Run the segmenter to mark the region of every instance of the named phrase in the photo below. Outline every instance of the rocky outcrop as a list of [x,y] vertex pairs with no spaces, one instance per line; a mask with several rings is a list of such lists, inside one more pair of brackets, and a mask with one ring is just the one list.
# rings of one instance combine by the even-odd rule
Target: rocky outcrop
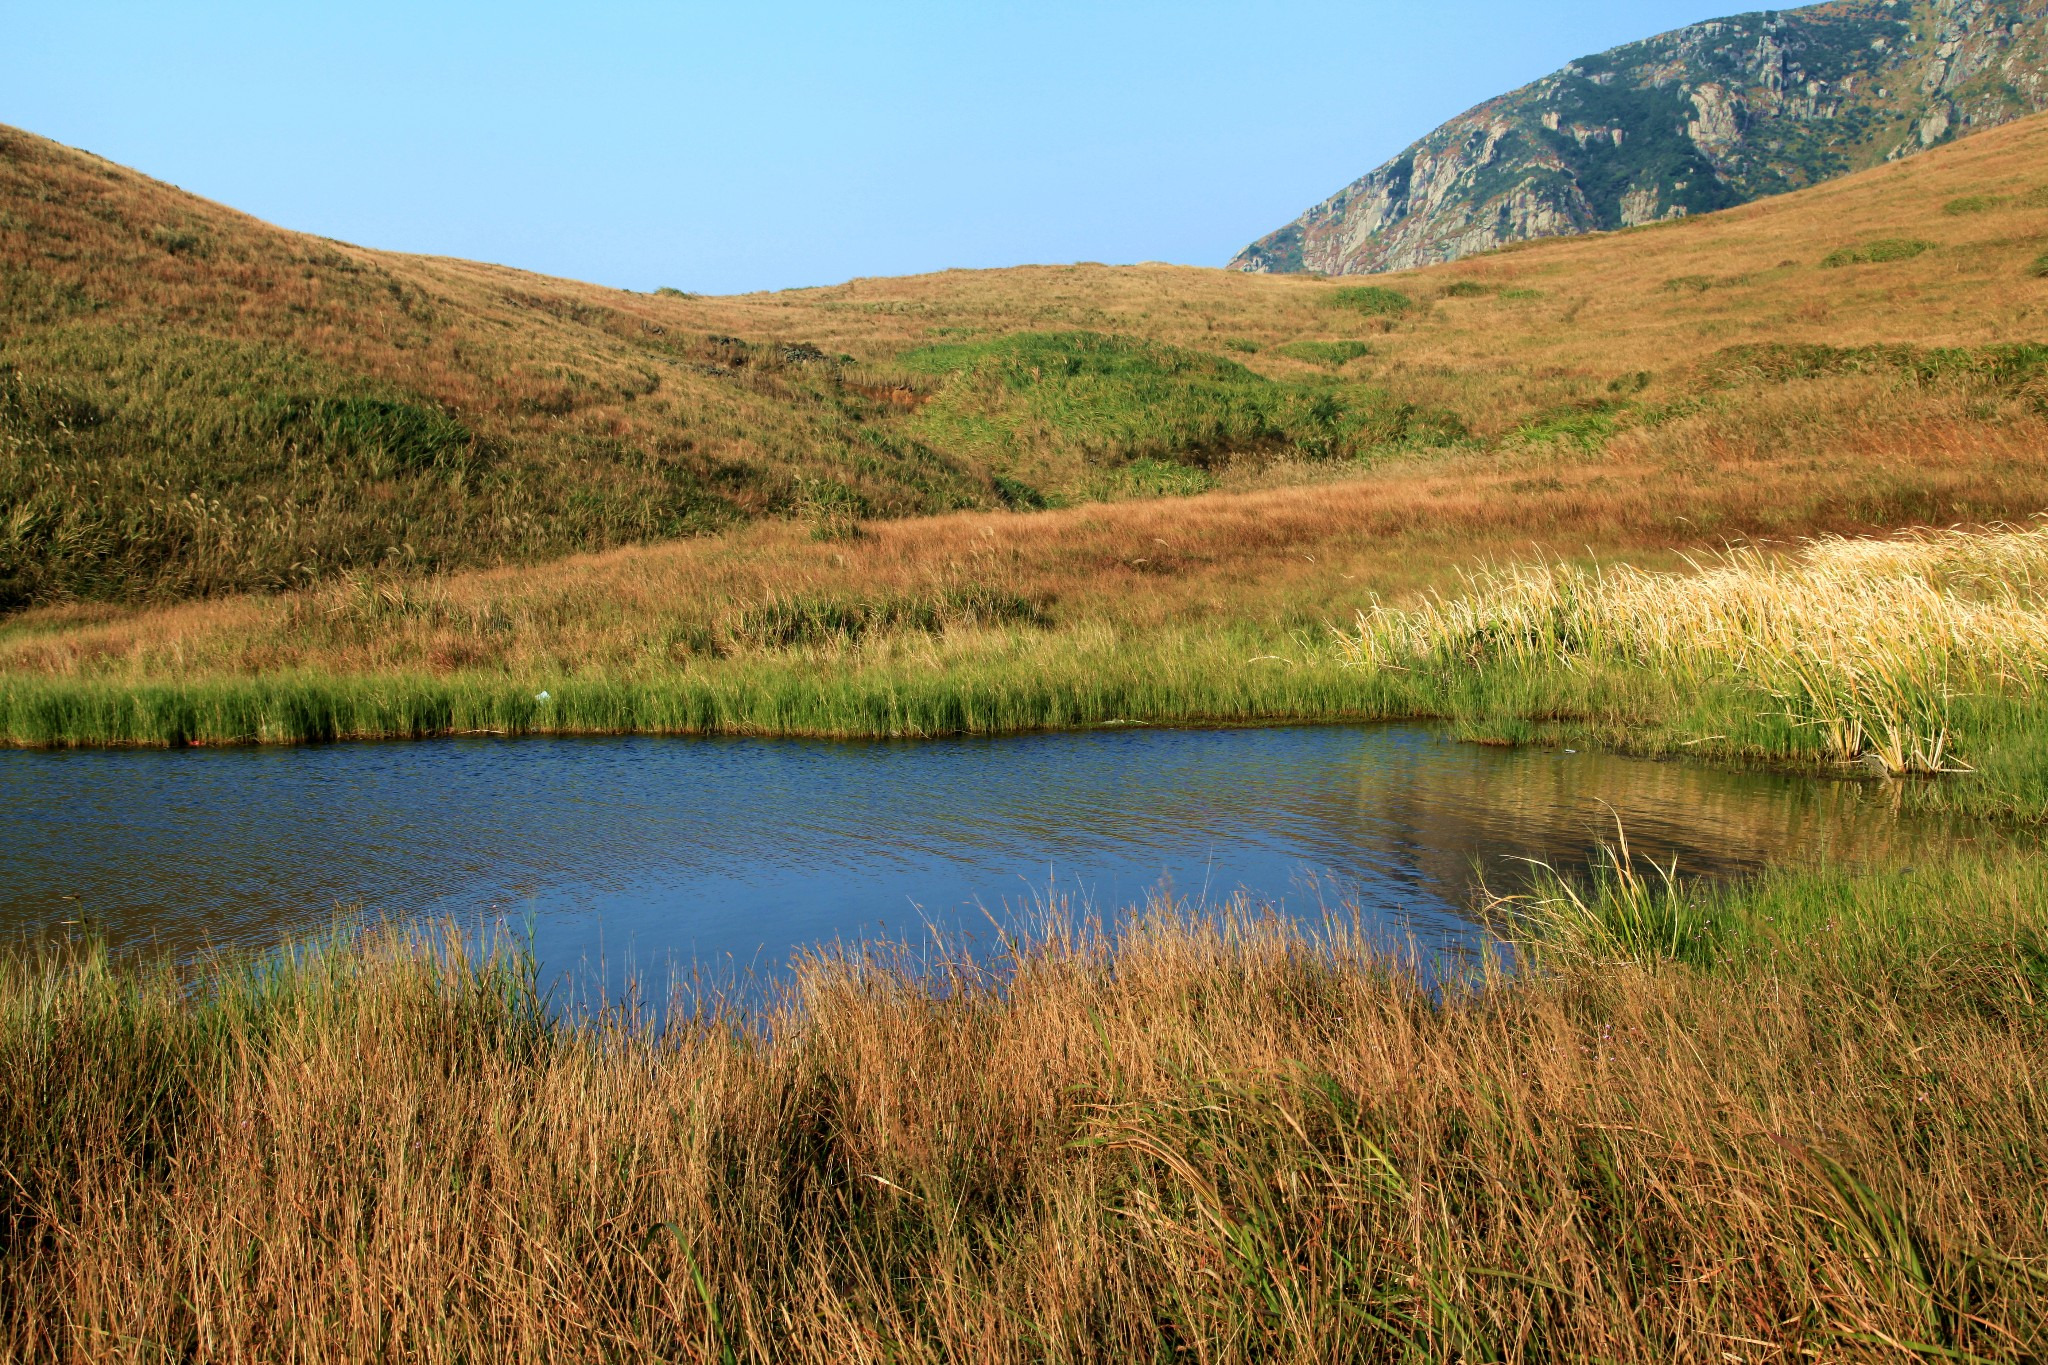
[[1801,9],[1755,13],[1701,23],[1584,59],[1446,123],[1393,159],[1237,255],[1231,266],[1254,272],[1371,273],[1445,261],[1519,240],[1611,229],[1723,208],[1828,179],[2048,108],[2048,0],[1835,0]]

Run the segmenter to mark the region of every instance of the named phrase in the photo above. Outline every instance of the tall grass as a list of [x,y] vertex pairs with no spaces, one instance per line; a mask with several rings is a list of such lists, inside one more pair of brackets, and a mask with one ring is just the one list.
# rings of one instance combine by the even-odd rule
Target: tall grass
[[[2048,1210],[2040,1180],[2048,1122],[2048,890],[2040,860],[1979,860],[1877,887],[1832,872],[1785,875],[1710,908],[1745,925],[1744,954],[1564,954],[1516,980],[1490,976],[1436,995],[1341,922],[1319,934],[1247,913],[1196,919],[1163,904],[1116,933],[1087,929],[1012,941],[997,960],[908,958],[877,947],[809,957],[757,1013],[700,1000],[656,1035],[627,1015],[549,1016],[528,963],[370,935],[252,971],[226,967],[193,981],[86,952],[0,962],[0,1152],[0,1347],[13,1359],[901,1361],[1386,1360],[2037,1358],[2048,1338]],[[1770,921],[1789,901],[1805,911],[1784,933]]]
[[1624,566],[1533,565],[1472,574],[1462,597],[1439,597],[1407,611],[1374,606],[1349,644],[1357,660],[1387,669],[1427,661],[1479,668],[1608,664],[1652,670],[1686,690],[1703,690],[1733,681],[1782,707],[1792,723],[1814,729],[1826,754],[1893,774],[1946,772],[1958,765],[1951,747],[1956,703],[1965,694],[2035,696],[2048,665],[2048,528],[1975,534],[1949,531],[1886,541],[1822,539],[1785,564],[1753,548],[1732,549],[1686,573],[1651,573]]
[[[837,654],[838,634],[822,650],[745,658],[650,676],[539,676],[531,681],[488,675],[342,677],[299,674],[154,683],[0,677],[0,741],[36,745],[284,743],[476,733],[617,733],[797,735],[844,738],[895,738],[1000,733],[1160,721],[1188,724],[1385,718],[1405,709],[1379,687],[1330,663],[1305,665],[1277,656],[1251,659],[1238,637],[1154,637],[1140,649],[1086,632],[988,637],[987,647],[971,653],[956,640],[938,661],[866,662],[859,653]],[[763,622],[763,631],[831,628],[836,620],[793,612]]]

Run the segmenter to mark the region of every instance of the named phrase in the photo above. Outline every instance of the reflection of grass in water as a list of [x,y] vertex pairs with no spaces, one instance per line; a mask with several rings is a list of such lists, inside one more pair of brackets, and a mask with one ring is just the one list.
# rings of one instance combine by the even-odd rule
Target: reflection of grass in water
[[[1945,1356],[1998,1357],[2046,1332],[2042,1003],[2048,992],[2048,869],[2040,859],[1983,859],[1875,875],[1779,873],[1739,892],[1650,887],[1676,908],[1678,932],[1551,953],[1521,975],[1429,992],[1338,924],[1323,939],[1248,913],[1208,922],[1161,906],[1114,937],[1082,931],[1011,943],[989,964],[863,949],[808,958],[757,1014],[704,1005],[654,1038],[619,1019],[550,1016],[528,960],[427,951],[390,938],[343,939],[262,974],[227,968],[189,983],[92,954],[0,964],[0,1144],[6,1171],[0,1336],[17,1359],[55,1358],[77,1339],[202,1339],[253,1353],[282,1334],[319,1356],[347,1355],[369,1321],[384,1352],[582,1358],[617,1349],[672,1359],[831,1360],[884,1332],[904,1358],[1026,1358],[1057,1333],[1076,1353],[1173,1354],[1200,1342],[1210,1359],[1658,1358],[1678,1342],[1733,1336],[1788,1355],[1840,1353],[1850,1341],[1913,1341]],[[1597,910],[1616,898],[1613,872],[1580,896]]]

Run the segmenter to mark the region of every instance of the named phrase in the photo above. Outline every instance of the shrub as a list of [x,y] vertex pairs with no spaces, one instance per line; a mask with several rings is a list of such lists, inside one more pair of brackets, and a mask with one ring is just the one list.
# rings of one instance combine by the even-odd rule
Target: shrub
[[2032,261],[2027,268],[2028,275],[2034,278],[2048,278],[2048,253],[2043,253]]
[[1882,238],[1854,247],[1845,247],[1832,252],[1821,261],[1822,268],[1838,268],[1852,265],[1886,263],[1914,258],[1933,248],[1937,244],[1923,239],[1907,238]]
[[1354,286],[1335,290],[1327,296],[1325,302],[1328,306],[1345,308],[1371,316],[1398,316],[1407,312],[1415,306],[1410,297],[1396,290],[1382,286]]
[[1476,280],[1459,280],[1451,283],[1443,291],[1443,297],[1462,298],[1484,297],[1498,292],[1498,287]]
[[1257,354],[1262,348],[1259,342],[1244,338],[1228,338],[1222,343],[1226,349],[1243,354]]

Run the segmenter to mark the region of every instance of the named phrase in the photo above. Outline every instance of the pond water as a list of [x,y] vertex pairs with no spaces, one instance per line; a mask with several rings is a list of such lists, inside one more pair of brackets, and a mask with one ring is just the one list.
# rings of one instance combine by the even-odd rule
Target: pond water
[[1200,906],[1242,894],[1312,920],[1336,910],[1432,951],[1480,942],[1470,910],[1478,875],[1498,888],[1526,874],[1525,857],[1582,867],[1621,816],[1634,848],[1701,875],[1738,875],[1777,861],[1881,857],[1912,837],[1884,784],[1818,781],[1587,753],[1459,745],[1417,726],[1115,731],[898,743],[635,738],[466,740],[298,748],[0,753],[0,936],[98,931],[118,947],[262,947],[333,924],[336,908],[531,929],[549,971],[635,968],[654,978],[689,962],[773,971],[805,944],[922,933],[927,924],[974,932],[1056,899],[1110,916],[1163,888]]

